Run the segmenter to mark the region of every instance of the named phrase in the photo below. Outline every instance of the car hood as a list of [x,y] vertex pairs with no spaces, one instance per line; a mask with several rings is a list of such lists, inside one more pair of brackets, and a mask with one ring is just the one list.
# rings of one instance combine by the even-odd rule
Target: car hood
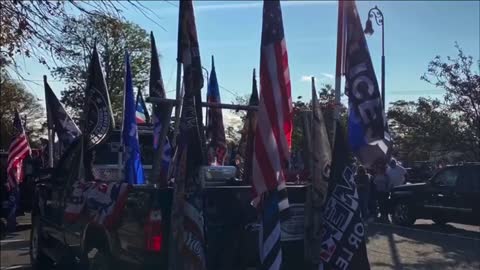
[[408,183],[410,184],[406,184],[398,186],[393,189],[393,192],[398,191],[414,191],[426,189],[424,188],[429,184],[425,183]]

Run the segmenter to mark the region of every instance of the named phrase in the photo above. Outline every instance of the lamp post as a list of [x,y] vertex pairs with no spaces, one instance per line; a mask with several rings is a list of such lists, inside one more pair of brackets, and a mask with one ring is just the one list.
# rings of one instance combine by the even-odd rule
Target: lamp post
[[202,69],[206,72],[207,83],[208,85],[209,78],[209,74],[208,70],[204,67],[202,65]]
[[370,9],[368,15],[364,32],[367,35],[372,35],[374,31],[372,25],[372,21],[371,19],[375,18],[376,24],[382,28],[382,45],[381,68],[381,94],[383,110],[385,111],[385,66],[384,43],[384,18],[383,14],[377,6],[374,6],[376,7]]

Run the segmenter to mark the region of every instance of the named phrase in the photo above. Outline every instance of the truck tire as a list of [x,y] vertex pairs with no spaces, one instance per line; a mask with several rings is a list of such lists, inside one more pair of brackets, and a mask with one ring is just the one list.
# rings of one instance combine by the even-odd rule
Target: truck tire
[[393,209],[392,220],[394,224],[405,226],[409,226],[413,225],[416,219],[412,210],[411,206],[404,202],[400,201],[395,204]]
[[41,223],[38,217],[34,217],[32,220],[32,226],[30,234],[30,242],[29,247],[30,259],[33,270],[34,269],[42,270],[51,268],[52,264],[49,258],[42,251],[44,247],[45,241],[43,238],[42,228]]

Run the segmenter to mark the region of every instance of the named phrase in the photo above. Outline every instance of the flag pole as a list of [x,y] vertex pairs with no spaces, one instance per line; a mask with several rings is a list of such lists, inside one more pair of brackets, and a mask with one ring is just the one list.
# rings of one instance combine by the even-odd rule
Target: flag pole
[[[46,104],[47,114],[47,124],[48,130],[47,128],[48,134],[48,166],[53,169],[54,163],[53,154],[54,150],[53,148],[54,138],[54,134],[51,125],[51,118],[50,114],[51,114],[48,104]],[[43,77],[44,85],[44,89],[46,89],[47,85],[47,77],[45,74]]]
[[[333,133],[332,140],[336,139],[335,138],[336,126],[335,122],[339,120],[340,115],[341,99],[340,100],[341,92],[341,79],[343,67],[343,59],[344,39],[343,41],[344,35],[344,0],[338,0],[338,12],[337,35],[336,61],[335,86],[335,101],[333,125]],[[334,143],[332,143],[333,148]]]
[[176,101],[177,103],[175,107],[175,121],[174,134],[172,142],[172,147],[176,147],[177,140],[177,136],[179,132],[180,122],[180,117],[183,104],[183,98],[181,89],[182,69],[182,64],[180,60],[180,56],[183,52],[181,51],[182,47],[181,48],[182,22],[182,6],[180,3],[179,8],[178,24],[177,45],[177,66],[176,89]]
[[[179,149],[175,146],[177,146],[177,137],[179,132],[181,108],[183,104],[183,99],[181,91],[181,68],[182,66],[180,60],[181,46],[180,42],[181,40],[182,28],[181,30],[182,22],[182,2],[179,3],[178,23],[177,46],[177,66],[176,89],[175,121],[173,138],[172,139],[172,148]],[[177,268],[183,269],[180,265],[177,265],[178,255],[179,257],[178,242],[178,238],[177,240],[172,229],[169,239],[169,243],[168,270],[177,270]],[[172,211],[171,216],[172,224],[174,224],[175,212],[175,196],[178,191],[179,186],[178,183],[175,183],[174,188],[174,196],[172,202]],[[179,151],[174,150],[174,155],[173,162],[175,162],[177,155],[181,155]],[[172,170],[175,165],[171,164],[174,166],[170,166],[168,174],[170,174],[170,170]]]

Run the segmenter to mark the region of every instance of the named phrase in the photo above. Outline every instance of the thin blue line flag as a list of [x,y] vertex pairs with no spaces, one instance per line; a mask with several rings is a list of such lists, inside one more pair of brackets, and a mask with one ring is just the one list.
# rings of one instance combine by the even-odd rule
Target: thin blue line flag
[[128,52],[125,53],[125,78],[124,101],[124,108],[122,132],[125,166],[125,181],[132,184],[142,184],[145,182],[139,147],[138,133],[135,113],[136,113],[135,103],[133,90],[131,70]]

